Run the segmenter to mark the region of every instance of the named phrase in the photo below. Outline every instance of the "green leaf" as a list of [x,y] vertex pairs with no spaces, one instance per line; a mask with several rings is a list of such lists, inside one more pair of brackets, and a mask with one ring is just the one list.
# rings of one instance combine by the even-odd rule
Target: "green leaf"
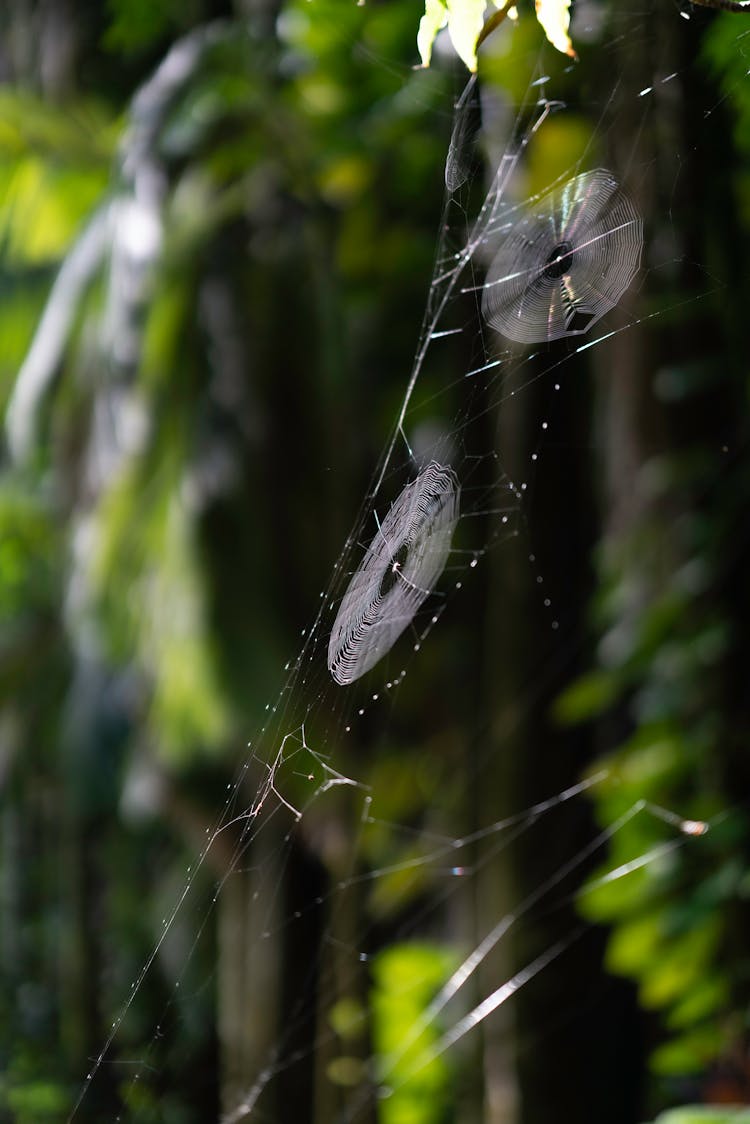
[[704,972],[703,977],[693,985],[673,1008],[668,1019],[668,1025],[675,1030],[691,1026],[701,1020],[713,1015],[723,1008],[726,1009],[730,1001],[729,987],[726,978],[720,975],[708,976]]
[[706,966],[716,962],[719,935],[716,920],[712,918],[696,925],[679,937],[668,939],[642,962],[640,970],[641,982],[639,993],[642,1004],[648,1008],[658,1009],[677,1002],[697,987],[706,971]]
[[425,12],[420,21],[417,37],[417,44],[422,64],[425,68],[430,66],[433,45],[438,32],[448,23],[448,12],[444,0],[426,0]]
[[367,1026],[366,1019],[366,1012],[361,1001],[350,996],[344,996],[333,1005],[328,1014],[328,1021],[335,1032],[341,1039],[355,1039],[362,1035]]
[[484,25],[485,0],[448,0],[448,29],[453,46],[470,71],[474,72],[477,67],[476,45]]
[[373,1038],[384,1083],[392,1088],[392,1095],[382,1101],[382,1124],[439,1124],[447,1118],[446,1106],[450,1099],[450,1070],[446,1058],[436,1049],[441,1033],[439,1021],[424,1018],[426,1008],[455,967],[456,957],[452,950],[425,942],[406,942],[388,947],[378,954],[373,963],[374,988],[371,996],[373,1017]]
[[[718,1054],[722,1045],[722,1037],[714,1022],[666,1042],[655,1050],[651,1059],[652,1070],[659,1074],[681,1076],[692,1073],[700,1073]],[[658,1119],[657,1124],[731,1124],[750,1124],[750,1118],[746,1112],[743,1116],[723,1115],[724,1110],[715,1110],[703,1116],[694,1114],[696,1110],[675,1110],[676,1115],[666,1114]]]
[[606,963],[608,970],[618,975],[637,976],[645,963],[654,956],[662,941],[661,920],[658,914],[650,914],[634,921],[619,925],[612,934],[607,948]]
[[537,18],[544,31],[549,42],[559,51],[573,58],[578,57],[572,45],[568,32],[570,21],[570,0],[536,0],[535,5]]
[[146,50],[163,39],[175,26],[179,26],[178,18],[180,5],[173,0],[109,0],[108,6],[111,14],[111,22],[104,37],[104,45],[111,50],[121,50],[127,54]]
[[57,262],[71,242],[86,217],[100,200],[106,187],[106,171],[102,168],[56,167],[33,156],[10,164],[0,164],[0,228],[5,234],[5,260],[13,266],[38,265]]
[[596,670],[578,678],[559,695],[553,706],[553,713],[557,722],[564,725],[573,725],[589,720],[599,715],[611,705],[617,697],[620,685],[616,677],[608,671]]
[[667,1111],[658,1117],[654,1124],[750,1124],[750,1110],[741,1108],[734,1108],[723,1106],[684,1106]]
[[[484,16],[487,0],[426,0],[425,13],[420,22],[417,39],[417,43],[423,67],[430,66],[433,45],[438,32],[447,25],[451,40],[458,55],[473,73],[477,67],[477,46],[485,31]],[[499,18],[505,17],[508,5],[504,5]]]
[[61,1120],[69,1107],[65,1089],[60,1085],[49,1081],[39,1080],[8,1090],[7,1105],[12,1111],[17,1124],[42,1124]]

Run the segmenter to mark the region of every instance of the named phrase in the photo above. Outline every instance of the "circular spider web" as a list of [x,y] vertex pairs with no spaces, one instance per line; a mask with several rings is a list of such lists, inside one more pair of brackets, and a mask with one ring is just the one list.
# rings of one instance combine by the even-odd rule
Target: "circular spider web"
[[431,592],[446,563],[459,513],[460,486],[453,470],[432,461],[400,494],[380,524],[363,561],[353,576],[340,605],[329,642],[328,667],[335,681],[341,685],[352,683],[375,665],[388,651],[411,622],[419,608]]
[[610,171],[599,169],[579,175],[549,193],[519,219],[491,262],[483,291],[482,312],[488,323],[508,338],[525,344],[549,341],[585,332],[603,315],[615,306],[639,267],[643,240],[643,225],[641,217]]
[[455,118],[445,163],[444,176],[446,189],[451,194],[457,191],[470,177],[473,163],[473,151],[481,125],[481,117],[476,82],[476,74],[472,74],[456,105]]

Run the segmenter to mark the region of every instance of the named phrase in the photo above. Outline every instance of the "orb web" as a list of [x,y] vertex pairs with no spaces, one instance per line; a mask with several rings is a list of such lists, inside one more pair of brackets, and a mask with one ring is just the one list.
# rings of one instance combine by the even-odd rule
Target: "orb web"
[[460,486],[453,470],[432,461],[401,493],[380,524],[360,566],[354,574],[340,605],[331,634],[328,650],[328,668],[339,685],[349,685],[370,670],[392,647],[432,591],[445,566],[459,514]]
[[455,193],[471,176],[475,162],[475,148],[481,125],[481,115],[475,73],[469,79],[461,95],[456,104],[455,117],[445,164],[444,173],[445,187],[450,194]]
[[[574,429],[576,378],[558,378],[595,362],[609,368],[618,338],[538,357],[490,346],[481,318],[512,340],[531,343],[582,334],[618,302],[640,266],[643,221],[611,172],[601,169],[580,174],[579,149],[564,153],[567,183],[551,167],[546,178],[560,186],[510,207],[548,133],[576,138],[564,104],[550,97],[566,87],[534,68],[524,90],[493,107],[489,94],[480,136],[474,77],[459,100],[445,168],[434,165],[447,190],[415,361],[398,391],[389,437],[377,431],[383,415],[352,414],[348,431],[367,449],[373,432],[386,446],[359,513],[286,666],[278,693],[271,694],[241,764],[165,919],[80,1093],[91,1102],[117,1066],[139,1121],[152,1115],[141,1090],[166,1084],[162,1025],[147,1024],[134,1001],[173,956],[166,1015],[211,972],[188,947],[166,947],[186,933],[212,932],[214,909],[220,934],[217,1008],[225,1019],[266,1029],[251,1050],[238,1041],[235,1076],[223,1091],[224,1121],[301,1118],[274,1108],[315,1069],[315,1120],[351,1124],[369,1118],[370,1099],[393,1105],[417,1088],[424,1068],[450,1049],[460,1081],[485,1094],[474,1056],[456,1051],[460,1039],[486,1025],[491,1050],[497,1008],[556,960],[581,931],[571,908],[571,879],[636,816],[661,821],[656,842],[599,876],[608,885],[672,856],[707,831],[706,823],[637,801],[595,838],[570,834],[564,806],[608,779],[606,770],[578,778],[589,760],[582,737],[557,773],[565,732],[539,718],[538,738],[514,730],[548,709],[550,648],[564,664],[577,648],[577,597],[553,549],[577,536],[562,505],[549,504],[540,557],[525,556],[527,499],[537,479],[577,487],[587,431]],[[404,1039],[385,1052],[377,1036],[380,1015],[370,997],[384,943],[400,952],[426,936],[446,959],[432,999],[400,1016]],[[423,669],[414,658],[407,684],[382,672],[390,649],[416,625],[440,579],[450,558],[452,611]],[[516,838],[533,831],[550,865],[520,872],[518,897],[484,891],[508,883]],[[680,265],[679,228],[670,211],[663,244],[652,240],[647,296]],[[654,230],[659,217],[640,176],[652,164],[632,143],[624,161],[612,151],[613,167],[627,170]],[[591,143],[607,151],[606,132],[625,129],[612,101],[612,121],[596,101]],[[536,787],[530,804],[516,782],[504,788],[518,746],[529,747],[523,781]],[[622,331],[639,340],[664,322],[664,301],[656,311],[629,320]],[[648,104],[613,67],[625,104],[646,115]],[[380,485],[395,478],[411,480],[388,510]],[[536,929],[532,953],[520,928],[559,913],[560,924]],[[390,800],[393,777],[402,777],[411,805]],[[372,692],[338,690],[373,671]],[[458,1093],[434,1096],[435,1114],[450,1112]],[[209,903],[200,880],[216,871],[218,888]],[[484,198],[477,151],[488,153]],[[558,974],[576,986],[576,970],[564,961]],[[569,996],[555,1005],[550,1022],[569,1012]],[[477,697],[466,691],[463,669],[480,684]],[[542,628],[525,620],[528,604],[537,606]],[[660,174],[676,193],[678,166]],[[519,959],[504,949],[515,929]],[[364,1029],[359,1041],[350,1027],[358,1018]],[[320,512],[329,511],[329,496],[319,495]],[[461,516],[461,548],[452,542]],[[346,397],[334,403],[348,419]],[[660,83],[676,80],[670,64]]]
[[598,169],[577,176],[550,192],[515,221],[511,232],[497,251],[488,271],[482,297],[482,313],[489,324],[507,338],[522,343],[537,343],[582,334],[618,303],[639,268],[643,241],[643,225],[641,217],[610,171]]

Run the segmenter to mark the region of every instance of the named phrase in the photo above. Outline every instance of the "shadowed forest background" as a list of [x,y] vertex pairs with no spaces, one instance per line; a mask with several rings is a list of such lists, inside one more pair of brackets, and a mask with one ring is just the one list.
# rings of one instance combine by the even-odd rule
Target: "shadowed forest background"
[[[474,1002],[575,930],[577,939],[477,1031],[464,1053],[446,1053],[392,1099],[368,1101],[357,1118],[375,1124],[639,1124],[680,1103],[750,1104],[750,685],[750,598],[747,314],[750,298],[750,104],[745,17],[621,0],[589,0],[593,31],[563,81],[574,111],[524,158],[525,194],[543,190],[594,135],[603,159],[646,166],[636,201],[652,242],[672,238],[675,267],[633,286],[612,323],[637,323],[565,362],[562,393],[534,380],[508,415],[482,422],[511,476],[537,446],[540,410],[552,423],[515,534],[487,553],[470,588],[451,603],[412,667],[398,706],[361,724],[353,741],[329,732],[332,765],[377,793],[379,817],[411,830],[361,839],[351,805],[336,796],[304,816],[296,832],[277,814],[237,864],[236,837],[217,835],[75,1120],[198,1124],[230,1114],[283,1041],[281,1077],[261,1089],[253,1116],[277,1124],[334,1124],[371,1062],[415,1019],[465,951],[612,824],[610,847],[581,862],[555,887],[564,907],[527,917],[481,963]],[[467,74],[446,48],[429,69],[417,69],[418,0],[239,0],[236,4],[194,0],[19,0],[6,6],[0,38],[0,765],[0,1121],[47,1124],[66,1120],[195,863],[332,570],[401,406],[432,274],[453,108]],[[430,940],[403,941],[409,922],[446,887],[425,868],[400,870],[443,811],[456,838],[562,791],[603,767],[607,779],[554,808],[506,849],[478,837],[470,876]],[[532,11],[521,6],[519,23],[479,67],[483,103],[516,104],[527,95],[530,59],[547,49]],[[658,815],[619,820],[640,800],[710,827],[662,860],[638,862],[675,833]],[[677,76],[644,125],[624,92],[652,86],[657,49]],[[336,951],[366,932],[368,961],[352,983]],[[584,880],[633,861],[633,876],[583,889]],[[249,804],[265,773],[252,758],[243,780]],[[680,190],[662,168],[666,151],[681,152]],[[273,907],[253,908],[257,871]],[[299,803],[303,784],[291,775],[284,796]],[[278,936],[260,940],[272,912]]]

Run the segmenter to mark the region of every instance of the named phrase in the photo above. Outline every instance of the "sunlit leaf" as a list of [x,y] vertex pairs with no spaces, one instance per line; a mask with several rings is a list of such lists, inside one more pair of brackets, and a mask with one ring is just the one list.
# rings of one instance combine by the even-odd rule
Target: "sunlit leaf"
[[373,1036],[383,1079],[393,1090],[392,1095],[382,1102],[382,1124],[438,1124],[447,1118],[445,1112],[450,1073],[445,1057],[436,1050],[441,1030],[434,1019],[426,1020],[419,1032],[415,1033],[426,1008],[455,966],[455,957],[449,950],[428,943],[407,942],[391,946],[378,954],[373,963],[374,990],[372,994]]
[[[423,67],[430,65],[433,46],[438,32],[447,25],[451,40],[458,55],[472,72],[477,69],[477,49],[506,17],[516,18],[516,10],[512,0],[495,0],[496,11],[485,21],[486,0],[426,0],[425,12],[420,22],[417,43]],[[558,50],[572,58],[577,58],[569,35],[570,13],[570,0],[535,0],[537,18],[550,42]]]
[[[135,458],[125,465],[100,505],[97,546],[92,561],[91,579],[99,609],[106,624],[113,656],[122,660],[136,656],[150,683],[149,727],[160,754],[176,763],[198,752],[211,753],[221,747],[229,717],[218,681],[215,655],[210,640],[196,544],[189,506],[184,500],[189,486],[180,472],[179,461],[184,452],[178,424],[161,428],[159,449],[148,462]],[[143,473],[150,477],[149,502],[143,502]],[[130,598],[120,598],[118,590],[125,587],[131,590]],[[132,534],[135,517],[139,519],[139,535]]]
[[420,21],[417,37],[417,44],[423,67],[430,67],[433,44],[438,33],[448,23],[448,10],[443,0],[426,0],[425,12]]
[[448,0],[448,28],[451,40],[458,55],[472,72],[476,70],[477,64],[476,46],[484,24],[485,0]]
[[20,159],[33,157],[47,163],[58,165],[97,168],[107,174],[120,132],[120,124],[104,107],[94,102],[77,102],[74,111],[70,105],[53,106],[30,92],[6,87],[0,90],[0,159]]
[[646,959],[653,956],[661,941],[660,920],[658,914],[653,913],[634,921],[622,924],[615,930],[608,944],[606,961],[608,970],[616,974],[629,975],[637,974]]
[[425,13],[420,22],[417,43],[423,67],[430,66],[432,50],[437,33],[447,25],[451,41],[458,55],[472,72],[477,69],[477,47],[506,16],[514,14],[514,7],[509,0],[502,0],[495,5],[499,9],[485,22],[486,0],[426,0]]
[[14,264],[39,264],[57,261],[68,246],[85,218],[102,196],[106,183],[106,169],[93,167],[84,169],[55,167],[34,157],[30,157],[0,169],[0,229],[7,230],[6,259]]
[[573,58],[577,57],[568,33],[570,21],[570,0],[535,0],[536,15],[549,41],[556,49]]

